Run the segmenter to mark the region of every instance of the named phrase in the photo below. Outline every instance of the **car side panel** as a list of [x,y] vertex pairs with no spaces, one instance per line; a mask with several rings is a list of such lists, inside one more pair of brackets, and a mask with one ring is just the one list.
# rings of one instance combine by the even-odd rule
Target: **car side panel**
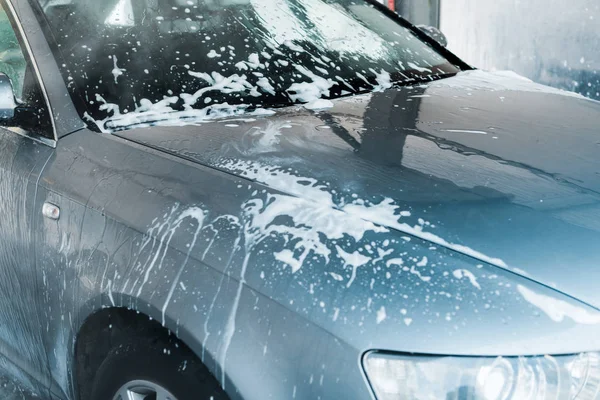
[[38,177],[51,153],[51,149],[19,135],[4,128],[0,128],[0,322],[0,388],[3,382],[13,387],[19,387],[26,393],[39,395],[47,394],[50,386],[50,373],[42,345],[43,332],[45,325],[40,310],[37,306],[41,297],[41,278],[37,273],[33,233],[37,224],[36,214],[41,214],[41,208],[35,208],[37,194],[36,185]]
[[[147,314],[178,334],[205,362],[233,398],[256,399],[280,398],[370,399],[372,395],[359,365],[363,352],[373,349],[412,353],[469,355],[537,355],[564,343],[557,353],[572,353],[597,348],[600,341],[592,327],[541,317],[539,309],[522,295],[523,290],[563,301],[594,315],[598,312],[502,268],[495,267],[398,231],[377,226],[353,214],[333,209],[330,205],[291,196],[255,182],[130,142],[118,137],[84,130],[61,139],[41,178],[38,202],[49,201],[61,206],[62,216],[58,222],[43,219],[37,230],[37,263],[47,278],[44,310],[49,309],[46,347],[54,377],[65,391],[70,391],[72,352],[77,331],[86,317],[105,307],[127,307]],[[197,134],[212,140],[210,124],[197,127]]]
[[70,380],[74,343],[78,329],[87,316],[105,307],[126,307],[146,313],[179,335],[207,364],[233,399],[328,398],[372,398],[359,366],[361,352],[245,284],[241,216],[242,204],[255,188],[236,177],[165,155],[112,136],[82,131],[61,140],[41,179],[39,202],[48,201],[61,207],[61,220],[39,219],[37,260],[43,273],[46,294],[42,308],[48,311],[44,317],[48,322],[45,344],[54,378],[71,399],[75,396]]

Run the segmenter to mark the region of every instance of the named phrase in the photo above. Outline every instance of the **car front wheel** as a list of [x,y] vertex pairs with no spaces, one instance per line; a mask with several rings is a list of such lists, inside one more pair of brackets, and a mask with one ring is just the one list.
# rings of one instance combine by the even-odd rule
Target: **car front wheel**
[[91,400],[224,400],[228,398],[217,381],[203,363],[184,345],[173,337],[168,340],[159,340],[145,339],[133,340],[115,345],[107,355],[96,373],[92,387]]

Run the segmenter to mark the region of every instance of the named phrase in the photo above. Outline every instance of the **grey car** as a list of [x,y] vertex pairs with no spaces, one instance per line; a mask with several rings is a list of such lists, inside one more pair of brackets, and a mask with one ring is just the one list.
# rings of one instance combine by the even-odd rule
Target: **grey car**
[[537,84],[510,73],[475,71],[428,36],[378,4],[358,0],[3,0],[0,16],[0,274],[0,398],[107,400],[268,399],[596,399],[600,390],[600,103]]

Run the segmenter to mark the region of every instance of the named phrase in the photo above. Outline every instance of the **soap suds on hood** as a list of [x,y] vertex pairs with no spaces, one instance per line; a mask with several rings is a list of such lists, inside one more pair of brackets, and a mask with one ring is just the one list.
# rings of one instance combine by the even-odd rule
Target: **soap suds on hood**
[[593,325],[600,324],[600,313],[596,311],[589,311],[582,306],[578,306],[556,298],[538,293],[522,285],[517,285],[518,292],[522,295],[525,300],[546,314],[551,319],[556,322],[562,322],[566,319],[570,319],[575,323],[587,325]]
[[477,280],[473,273],[465,269],[458,269],[453,271],[453,276],[457,279],[467,278],[471,284],[472,285],[481,291],[481,287],[477,281]]
[[[267,185],[282,192],[303,198],[308,203],[314,202],[318,204],[317,208],[323,212],[327,207],[340,215],[344,214],[362,219],[383,228],[391,228],[411,235],[505,269],[509,267],[500,259],[489,256],[461,244],[452,243],[430,232],[424,231],[423,223],[412,226],[402,221],[402,213],[393,199],[387,198],[378,203],[374,204],[357,199],[353,202],[348,204],[337,204],[334,200],[327,183],[321,182],[313,178],[295,176],[293,173],[276,166],[269,166],[253,161],[231,160],[225,160],[217,166],[226,170]],[[354,231],[348,225],[349,232]]]
[[351,253],[345,252],[341,247],[337,246],[336,247],[339,256],[344,260],[344,266],[352,268],[351,276],[346,286],[350,287],[355,280],[358,268],[363,266],[369,262],[371,258],[363,255],[358,251]]

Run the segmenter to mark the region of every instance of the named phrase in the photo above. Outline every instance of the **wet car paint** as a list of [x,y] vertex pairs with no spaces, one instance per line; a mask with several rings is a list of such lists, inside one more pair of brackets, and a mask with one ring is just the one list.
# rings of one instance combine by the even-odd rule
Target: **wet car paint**
[[[78,330],[86,318],[107,307],[125,307],[142,312],[171,329],[203,359],[232,398],[373,398],[360,364],[362,355],[369,350],[461,355],[511,355],[564,354],[598,349],[599,312],[573,298],[598,306],[592,289],[595,260],[597,162],[590,142],[599,113],[598,103],[523,85],[515,79],[501,85],[494,76],[461,76],[426,85],[337,100],[333,109],[317,113],[299,108],[283,110],[270,117],[216,121],[189,126],[140,128],[110,135],[83,129],[60,138],[54,149],[3,129],[0,144],[0,196],[6,215],[0,230],[4,247],[1,268],[3,330],[1,352],[18,367],[5,368],[5,373],[42,397],[73,398],[73,350]],[[56,222],[42,216],[43,203],[59,205],[62,217]],[[536,298],[579,313],[547,314]],[[68,113],[75,113],[61,92],[51,92],[52,100]],[[540,154],[554,154],[557,163]],[[572,154],[581,154],[577,168]]]
[[[530,304],[519,294],[519,284],[545,296],[563,298],[514,274],[399,232],[369,232],[357,243],[349,238],[324,242],[331,250],[330,260],[308,259],[297,272],[273,255],[296,245],[276,236],[253,246],[249,227],[254,221],[242,212],[252,202],[282,193],[234,176],[164,156],[119,140],[88,131],[61,140],[57,154],[42,180],[48,183],[46,200],[60,205],[63,216],[59,222],[45,221],[39,251],[47,261],[41,268],[52,272],[47,287],[65,320],[55,319],[56,332],[66,332],[72,320],[76,321],[101,307],[122,306],[137,309],[164,323],[202,356],[234,398],[287,398],[294,390],[299,398],[368,398],[368,388],[361,376],[359,365],[362,354],[370,349],[425,353],[475,355],[569,353],[595,346],[593,328],[567,319],[558,324]],[[345,264],[342,254],[356,251],[372,259],[358,268],[351,283],[352,267]],[[69,348],[70,339],[64,336],[48,343],[48,348]],[[71,149],[70,140],[77,141],[79,152],[61,152],[62,142]],[[102,142],[108,156],[93,157]],[[77,192],[80,196],[69,200],[57,194]],[[68,361],[57,359],[55,363],[68,372]],[[349,216],[349,222],[359,226],[366,221]],[[288,222],[269,221],[284,230]],[[255,363],[269,368],[248,368]],[[373,263],[380,254],[378,248],[386,255]],[[375,256],[365,249],[371,245]],[[499,342],[496,335],[509,338]],[[60,260],[53,269],[52,259]]]
[[[356,198],[376,202],[389,197],[402,209],[411,212],[411,218],[405,218],[410,226],[419,226],[419,218],[435,225],[430,231],[450,242],[467,245],[492,258],[501,259],[508,269],[560,290],[595,306],[600,304],[593,279],[582,283],[581,274],[592,277],[600,260],[595,248],[598,244],[600,169],[596,155],[598,145],[595,138],[600,103],[555,92],[534,91],[544,87],[527,83],[529,90],[514,91],[503,86],[496,75],[487,76],[488,88],[477,88],[486,74],[478,71],[419,87],[400,89],[339,101],[333,109],[317,114],[299,109],[268,120],[252,122],[234,121],[205,125],[215,128],[209,139],[193,133],[194,128],[183,128],[166,139],[160,128],[126,131],[120,136],[217,168],[224,164],[222,159],[241,159],[240,167],[256,165],[275,166],[282,170],[293,170],[292,175],[319,179],[338,193],[339,201],[346,204]],[[578,163],[569,162],[575,156]]]

